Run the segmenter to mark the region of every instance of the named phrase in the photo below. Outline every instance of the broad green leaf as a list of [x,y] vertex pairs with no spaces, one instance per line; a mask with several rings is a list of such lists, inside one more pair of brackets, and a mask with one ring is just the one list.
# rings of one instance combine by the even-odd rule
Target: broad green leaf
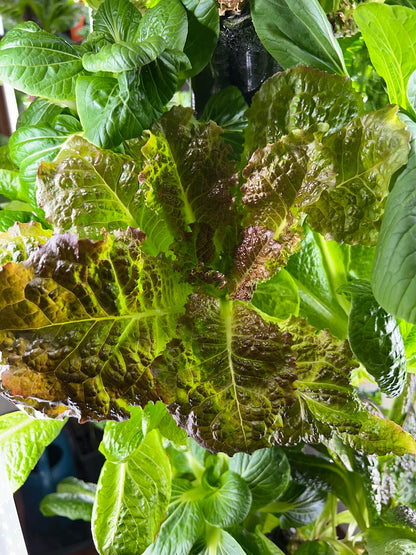
[[12,171],[17,171],[18,168],[16,166],[12,161],[10,157],[9,146],[8,144],[9,138],[7,138],[7,143],[2,146],[0,146],[0,168],[6,170]]
[[141,252],[140,246],[144,236],[139,230],[131,228],[96,243],[67,234],[55,236],[31,254],[28,262],[17,264],[7,263],[0,274],[1,305],[0,318],[2,361],[2,388],[30,406],[37,400],[44,405],[39,408],[47,413],[63,410],[83,420],[92,419],[97,420],[126,418],[126,404],[146,405],[148,401],[157,399],[149,364],[164,350],[165,344],[176,335],[176,325],[189,291],[188,286],[181,284],[177,274],[163,259],[154,259]]
[[319,0],[319,2],[322,7],[327,14],[338,10],[340,6],[340,0]]
[[121,41],[131,41],[135,39],[138,27],[142,18],[139,11],[130,0],[104,0],[99,7],[93,19],[93,30],[103,36],[105,40],[111,43],[115,43]]
[[390,6],[377,3],[367,3],[354,11],[354,19],[359,27],[368,48],[372,62],[377,72],[386,82],[390,102],[400,106],[415,117],[415,112],[407,97],[407,86],[409,78],[416,68],[416,11],[400,6]]
[[221,475],[217,482],[211,486],[209,479],[210,468],[208,468],[202,478],[202,483],[208,483],[209,488],[208,493],[201,501],[201,507],[205,520],[210,524],[216,527],[226,528],[243,521],[249,513],[251,505],[252,497],[250,490],[245,480],[238,474],[232,471],[228,471]]
[[86,76],[78,78],[76,86],[76,96],[79,115],[85,132],[85,137],[101,147],[116,147],[124,140],[140,136],[143,130],[149,129],[154,122],[162,113],[164,107],[177,89],[179,72],[188,64],[187,58],[181,53],[176,51],[165,50],[156,60],[138,70],[126,71],[119,74],[117,79],[109,76]]
[[414,222],[416,215],[416,196],[415,192],[416,174],[416,125],[408,117],[405,121],[412,134],[411,149],[407,166],[402,169],[386,202],[385,213],[376,250],[372,279],[372,287],[374,295],[379,304],[388,312],[411,323],[416,325],[416,305],[415,300],[416,288],[416,252],[414,247],[416,239]]
[[34,468],[45,448],[57,437],[66,421],[52,420],[38,420],[28,416],[22,412],[18,411],[0,416],[0,449],[6,465],[6,469],[13,492],[20,488],[26,480],[30,472]]
[[318,166],[322,164],[321,185],[314,186],[322,191],[318,200],[305,198],[304,209],[308,216],[308,225],[328,238],[351,244],[361,244],[375,247],[389,189],[390,179],[396,171],[406,163],[409,150],[409,134],[405,126],[397,116],[397,108],[388,106],[383,109],[355,118],[336,134],[323,139],[321,147],[311,155],[312,164],[315,160]]
[[244,140],[243,133],[248,121],[246,115],[245,116],[248,106],[240,90],[234,86],[229,86],[210,97],[204,108],[201,119],[205,121],[213,120],[224,130],[224,141],[233,147],[234,157],[238,160],[242,154]]
[[289,318],[291,314],[299,316],[300,298],[298,288],[294,280],[287,270],[281,269],[278,274],[266,281],[259,284],[256,289],[251,300],[252,304],[261,311],[275,318],[282,320]]
[[302,484],[291,481],[288,488],[278,500],[269,507],[269,511],[280,515],[280,524],[282,528],[298,527],[305,526],[315,521],[321,514],[325,506],[327,498],[327,493],[312,486],[306,486]]
[[179,424],[199,443],[213,451],[223,451],[230,454],[240,451],[250,452],[271,445],[292,445],[304,440],[313,443],[337,433],[346,443],[369,452],[416,452],[416,445],[412,437],[395,424],[372,415],[362,405],[349,381],[349,373],[356,364],[346,343],[339,343],[327,332],[318,333],[303,321],[294,318],[278,326],[276,321],[266,321],[246,303],[219,300],[208,295],[196,294],[190,297],[186,313],[180,320],[181,341],[172,341],[152,366],[152,373],[157,381],[161,396]]
[[28,211],[14,210],[3,208],[0,212],[0,232],[5,232],[17,222],[26,223],[32,221],[34,217],[32,213]]
[[[257,226],[250,226],[244,230],[243,239],[235,251],[231,278],[229,282],[229,288],[233,294],[233,298],[241,300],[250,300],[258,282],[264,281],[273,276],[286,261],[290,252],[295,249],[299,236],[289,231],[279,236],[280,242],[274,239],[274,232],[265,227]],[[247,194],[247,188],[251,186],[249,182],[246,187],[246,200],[251,191]],[[282,312],[286,310],[282,306]],[[284,200],[281,205],[283,208]],[[290,312],[286,317],[290,316]]]
[[206,539],[206,547],[199,552],[198,555],[245,555],[246,553],[235,539],[227,532],[219,528],[212,527],[209,531],[209,535]]
[[250,555],[284,555],[283,551],[280,550],[275,543],[270,540],[260,531],[259,527],[256,527],[255,532],[249,532],[245,527],[237,531],[234,526],[232,531],[233,535],[238,541],[240,545],[244,548],[244,552]]
[[50,125],[63,110],[63,107],[53,103],[49,100],[38,98],[29,104],[28,108],[19,115],[17,123],[17,128],[24,127],[37,126]]
[[347,274],[348,254],[342,246],[333,241],[325,241],[322,236],[305,226],[305,234],[299,253],[294,254],[289,261],[286,269],[295,283],[300,299],[300,307],[299,314],[308,320],[309,324],[319,329],[328,329],[338,337],[343,338],[347,337],[347,330],[349,306],[343,295],[339,293],[339,288],[347,283]]
[[192,76],[198,74],[209,62],[216,47],[220,28],[218,6],[215,0],[182,0],[182,4],[186,7],[188,19],[188,33],[184,48],[184,52],[190,61],[192,68],[187,71],[186,76]]
[[356,357],[375,378],[381,391],[392,397],[396,397],[402,393],[406,382],[406,356],[404,343],[396,319],[379,306],[373,295],[370,282],[360,280],[356,280],[349,285],[347,289],[351,294],[352,300],[348,326],[348,336],[351,348]]
[[290,70],[278,73],[266,81],[254,97],[250,108],[247,113],[248,119],[248,125],[245,131],[245,157],[247,161],[256,149],[274,143],[284,136],[295,130],[312,131],[320,131],[329,135],[342,129],[351,119],[362,114],[364,110],[362,96],[353,89],[352,82],[348,79],[333,75],[308,67],[296,67]]
[[154,61],[165,49],[166,45],[162,38],[155,36],[149,38],[138,44],[130,42],[119,41],[113,44],[103,46],[97,53],[91,52],[85,53],[82,58],[83,67],[88,71],[93,72],[121,72],[141,68],[141,67]]
[[284,453],[281,449],[274,447],[257,450],[251,455],[240,453],[235,454],[229,461],[229,468],[233,471],[241,476],[248,485],[250,489],[252,497],[252,510],[256,510],[271,503],[279,497],[288,486],[290,477],[290,466]]
[[9,143],[10,153],[11,157],[16,165],[19,166],[19,176],[22,187],[21,199],[29,202],[36,208],[36,178],[39,166],[44,161],[51,161],[57,156],[63,143],[71,136],[81,131],[81,127],[78,120],[72,116],[62,115],[58,115],[51,124],[50,126],[43,126],[36,125],[28,127],[20,127],[12,136]]
[[177,426],[172,416],[167,410],[166,405],[159,401],[155,403],[149,402],[143,410],[143,427],[146,433],[154,429],[158,429],[162,436],[177,445],[186,445],[187,441],[187,435],[185,431]]
[[270,53],[284,69],[298,65],[305,65],[341,75],[348,75],[343,58],[342,51],[335,38],[330,24],[318,0],[298,0],[294,2],[290,0],[254,0],[252,4],[251,13],[255,29],[262,43]]
[[0,78],[14,87],[31,95],[59,101],[74,107],[75,95],[75,82],[78,76],[83,74],[81,59],[76,49],[63,39],[42,30],[34,22],[28,22],[19,25],[7,33],[0,46]]
[[166,252],[172,239],[166,224],[163,220],[144,206],[144,192],[139,180],[141,166],[129,157],[109,151],[102,150],[80,137],[74,137],[65,144],[55,162],[41,165],[38,180],[38,202],[45,212],[46,217],[57,231],[76,231],[80,237],[99,238],[103,236],[103,227],[107,232],[132,226],[145,230],[147,234],[146,249],[150,253]]
[[89,522],[91,521],[93,505],[96,491],[96,484],[90,483],[86,483],[76,478],[70,477],[63,480],[58,484],[56,493],[49,494],[41,500],[40,509],[44,516],[62,516],[74,520],[80,519]]
[[135,38],[142,42],[151,37],[161,37],[169,49],[182,51],[185,45],[188,29],[188,21],[186,12],[180,0],[160,0],[156,6],[146,11],[137,30]]
[[140,407],[130,407],[130,418],[123,422],[107,422],[105,428],[103,438],[100,444],[99,449],[107,459],[105,460],[115,463],[122,462],[133,454],[140,446],[145,436],[142,428],[143,412]]
[[345,246],[348,250],[349,254],[348,271],[349,276],[355,279],[362,279],[371,280],[373,266],[375,255],[375,248],[366,247],[362,245],[356,245],[352,246]]
[[390,5],[399,5],[414,9],[416,9],[416,0],[386,0],[385,3],[385,4]]
[[103,555],[129,555],[142,552],[154,539],[165,516],[171,492],[171,473],[169,460],[163,447],[160,434],[154,429],[144,439],[136,451],[121,463],[105,462],[98,482],[92,517],[92,531],[97,550]]
[[366,533],[366,548],[369,555],[380,555],[381,552],[384,555],[414,555],[416,548],[416,532],[407,528],[387,526],[373,526]]
[[19,177],[19,173],[20,172],[8,169],[4,169],[0,167],[0,194],[6,197],[11,200],[23,200],[23,201],[27,199],[25,192],[22,187]]
[[398,322],[401,335],[403,339],[405,350],[407,362],[407,366],[408,372],[416,372],[416,326],[407,322],[403,320],[401,320]]
[[167,518],[163,523],[156,540],[144,553],[144,555],[180,555],[188,555],[192,547],[202,532],[204,527],[204,521],[199,501],[194,498],[194,488],[189,480],[179,479],[172,480],[172,493]]
[[6,232],[0,233],[0,264],[3,265],[9,262],[21,262],[27,259],[32,251],[36,249],[47,241],[52,235],[52,231],[43,229],[39,223],[32,222],[28,224],[17,223],[8,229]]

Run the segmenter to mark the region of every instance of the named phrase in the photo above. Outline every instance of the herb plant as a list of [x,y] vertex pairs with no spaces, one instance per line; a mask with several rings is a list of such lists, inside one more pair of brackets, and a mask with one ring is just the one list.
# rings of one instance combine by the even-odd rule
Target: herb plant
[[[97,486],[69,478],[41,502],[42,512],[90,520],[96,547],[101,554],[160,554],[395,553],[416,553],[414,379],[416,305],[414,291],[414,209],[415,131],[416,9],[412,2],[319,2],[315,0],[254,0],[249,3],[220,2],[227,20],[241,7],[242,23],[253,20],[256,44],[268,51],[283,70],[265,80],[251,101],[250,87],[214,89],[198,120],[191,108],[174,104],[184,83],[218,67],[219,11],[215,0],[166,0],[132,3],[128,0],[93,2],[93,31],[81,45],[73,45],[30,22],[15,26],[0,43],[0,79],[37,98],[20,117],[18,129],[0,151],[0,193],[9,199],[1,209],[0,336],[2,393],[24,410],[0,419],[0,441],[14,487],[19,488],[47,444],[57,436],[66,417],[106,422],[101,449],[106,458]],[[361,385],[369,376],[378,389],[372,398],[365,397]],[[395,400],[386,408],[381,394]],[[347,511],[338,513],[337,500],[342,501]],[[230,30],[221,19],[222,34]]]

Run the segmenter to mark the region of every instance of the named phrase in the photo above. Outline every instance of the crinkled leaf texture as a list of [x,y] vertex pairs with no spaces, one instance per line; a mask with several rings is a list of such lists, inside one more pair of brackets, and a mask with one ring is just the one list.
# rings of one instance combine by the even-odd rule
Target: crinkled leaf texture
[[38,461],[46,446],[50,444],[59,434],[65,422],[57,420],[44,419],[42,420],[35,419],[19,411],[4,415],[0,417],[0,448],[12,489],[14,491],[21,487]]
[[154,387],[149,365],[176,333],[176,324],[189,292],[165,261],[152,258],[142,252],[140,246],[144,236],[140,231],[130,228],[113,237],[107,236],[105,240],[96,242],[70,235],[55,236],[31,254],[27,261],[19,264],[7,263],[0,273],[2,303],[0,308],[1,348],[3,353],[1,373],[3,389],[28,404],[48,413],[62,412],[83,419],[117,419],[124,416],[126,403],[143,405],[154,398]]
[[388,450],[404,452],[416,450],[414,440],[394,423],[372,416],[361,404],[349,382],[349,372],[356,366],[347,343],[338,343],[327,331],[318,334],[302,320],[294,318],[279,325],[274,321],[268,321],[246,303],[219,300],[208,295],[196,294],[190,297],[185,316],[180,320],[181,339],[173,340],[153,363],[152,370],[158,392],[179,424],[203,446],[213,451],[238,452],[251,452],[259,448],[272,445],[294,445],[301,441],[318,442],[330,438],[335,431],[346,442],[357,448],[377,452]]

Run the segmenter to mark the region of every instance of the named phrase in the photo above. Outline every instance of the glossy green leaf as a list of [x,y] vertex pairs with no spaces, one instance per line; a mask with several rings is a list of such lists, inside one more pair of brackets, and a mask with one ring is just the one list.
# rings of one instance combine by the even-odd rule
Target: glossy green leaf
[[111,43],[115,43],[121,41],[131,41],[135,39],[138,27],[142,18],[139,11],[130,0],[105,0],[100,5],[93,19],[93,30],[103,36],[105,40]]
[[381,552],[384,555],[414,555],[416,548],[416,532],[410,529],[398,527],[386,526],[374,526],[369,529],[366,534],[366,548],[369,555],[379,555]]
[[103,438],[100,444],[99,449],[107,459],[105,460],[115,463],[122,462],[135,452],[141,444],[145,436],[142,428],[143,412],[140,407],[132,407],[130,410],[130,418],[123,422],[107,422],[104,432]]
[[284,136],[297,130],[308,131],[320,131],[328,135],[336,132],[343,128],[351,119],[362,114],[364,110],[361,95],[355,91],[350,80],[307,67],[296,67],[290,70],[278,73],[266,81],[254,97],[250,108],[247,113],[248,119],[248,125],[245,131],[245,157],[247,161],[256,149],[274,143]]
[[184,429],[178,427],[171,414],[167,410],[166,405],[159,401],[155,403],[149,402],[143,410],[143,427],[146,433],[154,429],[158,429],[162,436],[177,445],[186,445],[187,441],[187,435]]
[[174,553],[177,555],[188,555],[193,545],[203,531],[204,521],[199,501],[194,499],[194,493],[192,484],[188,480],[180,479],[175,479],[172,483],[172,494],[167,517],[162,526],[155,542],[144,553],[144,555],[170,555]]
[[53,121],[50,126],[36,125],[28,127],[20,127],[12,136],[9,143],[10,154],[14,162],[19,168],[19,176],[22,187],[21,199],[29,202],[36,208],[36,178],[39,166],[44,161],[52,161],[58,154],[64,142],[71,136],[81,131],[81,127],[78,120],[72,116],[62,115],[58,115]]
[[[215,485],[209,484],[209,489],[208,493],[201,501],[201,507],[204,518],[210,524],[217,527],[226,528],[235,524],[242,522],[248,514],[250,510],[252,498],[250,490],[245,480],[238,474],[232,471],[228,471],[222,474]],[[202,478],[204,484],[204,476],[210,472],[208,468]]]
[[280,515],[280,526],[283,528],[298,527],[305,526],[315,521],[321,514],[325,506],[327,498],[327,493],[316,488],[312,485],[308,486],[292,481],[287,489],[275,504],[274,502],[270,507],[269,510]]
[[187,58],[180,52],[165,50],[156,60],[139,70],[125,71],[119,74],[117,79],[109,76],[87,76],[78,78],[76,86],[76,96],[79,115],[85,132],[85,137],[97,145],[105,148],[118,146],[122,141],[140,136],[143,130],[149,129],[154,122],[162,113],[164,107],[177,89],[179,72],[188,64]]
[[22,412],[18,411],[0,416],[0,449],[5,463],[8,476],[13,492],[20,488],[26,480],[30,472],[34,468],[45,448],[57,437],[66,421],[52,420],[37,420],[30,417]]
[[299,548],[295,551],[300,555],[336,555],[336,553],[332,547],[328,543],[324,541],[320,541],[316,540],[317,541],[307,541],[301,544]]
[[229,468],[233,471],[241,476],[248,485],[250,489],[252,497],[252,510],[256,510],[271,503],[279,497],[288,486],[290,477],[290,466],[284,453],[281,449],[274,447],[257,450],[251,455],[240,453],[234,455],[229,461]]
[[42,30],[34,22],[28,22],[19,25],[7,33],[0,46],[0,78],[14,87],[34,96],[40,96],[52,100],[62,101],[67,105],[74,106],[75,96],[75,82],[78,76],[83,73],[81,59],[76,49],[63,39]]
[[184,52],[190,61],[192,67],[186,73],[187,76],[192,76],[198,74],[209,62],[216,47],[220,28],[218,7],[215,0],[182,0],[182,4],[186,7],[188,19],[188,33],[184,48]]
[[256,527],[255,532],[249,532],[244,527],[237,531],[234,527],[232,531],[233,535],[239,543],[249,555],[284,555],[284,552],[279,549],[276,544],[269,539],[260,531],[259,527]]
[[237,87],[229,86],[210,97],[204,108],[201,119],[205,121],[213,120],[224,130],[224,141],[233,147],[234,156],[238,161],[243,150],[243,144],[244,140],[243,133],[248,121],[246,114],[248,106],[241,92]]
[[253,306],[272,317],[283,320],[289,318],[291,314],[299,316],[300,298],[297,285],[293,278],[287,270],[281,269],[278,274],[266,281],[259,284],[256,289],[251,300]]
[[137,44],[130,42],[119,41],[113,44],[105,45],[96,53],[92,52],[88,52],[83,55],[82,60],[83,67],[90,72],[121,72],[141,68],[141,67],[154,61],[166,48],[166,44],[161,37],[155,36],[147,39],[142,42]]
[[209,535],[206,541],[207,544],[205,548],[199,551],[198,555],[223,555],[227,554],[240,555],[245,555],[246,553],[235,539],[227,532],[219,528],[210,528]]
[[316,442],[337,432],[347,444],[372,452],[394,451],[402,453],[415,451],[415,441],[395,424],[371,415],[359,401],[349,381],[350,370],[356,365],[346,344],[337,343],[327,331],[318,334],[302,320],[292,319],[279,326],[275,321],[266,321],[246,303],[222,301],[207,295],[191,295],[186,313],[180,322],[181,341],[172,341],[166,348],[162,356],[155,360],[151,370],[158,384],[158,391],[179,424],[199,443],[213,451],[223,451],[231,454],[237,451],[251,452],[265,446],[295,444],[302,440]]
[[23,210],[11,210],[4,207],[0,212],[0,232],[5,232],[17,222],[27,223],[33,220],[33,213]]
[[359,27],[368,48],[372,62],[377,72],[386,81],[390,102],[404,108],[414,116],[415,112],[407,97],[407,86],[409,78],[416,66],[416,14],[414,10],[400,6],[390,6],[377,3],[367,3],[357,8],[354,13],[354,18]]
[[37,400],[41,403],[40,410],[49,413],[59,410],[83,419],[118,419],[126,417],[126,404],[144,405],[155,398],[153,379],[149,371],[149,363],[164,350],[166,343],[176,335],[176,324],[189,292],[188,286],[181,284],[178,276],[167,262],[142,254],[140,246],[144,236],[140,231],[131,228],[97,243],[68,234],[55,236],[31,254],[27,262],[18,264],[8,263],[0,273],[2,303],[0,309],[2,364],[2,388],[30,406]]
[[389,191],[390,180],[394,173],[406,163],[409,150],[409,133],[397,115],[397,108],[388,106],[375,112],[371,112],[353,120],[337,133],[322,140],[324,151],[319,148],[315,155],[310,156],[323,166],[323,190],[317,201],[305,199],[304,209],[308,216],[308,225],[328,238],[351,244],[362,244],[368,246],[375,246],[384,212],[384,207]]
[[351,348],[356,357],[375,378],[381,391],[392,397],[398,396],[402,393],[406,383],[406,356],[404,343],[396,319],[379,306],[373,295],[370,282],[358,280],[351,283],[347,289],[351,294],[352,300],[348,326],[348,336]]
[[414,247],[416,239],[415,232],[416,204],[415,184],[416,180],[416,126],[409,118],[404,120],[412,133],[411,149],[407,166],[402,169],[386,202],[385,213],[377,246],[372,278],[372,287],[374,295],[379,304],[388,312],[413,324],[416,324],[416,307],[415,298],[416,252]]
[[18,171],[14,171],[9,169],[4,169],[0,167],[0,194],[6,197],[11,200],[25,200],[26,196],[20,182],[19,175]]
[[98,483],[92,518],[92,530],[95,544],[99,552],[104,555],[129,555],[133,553],[141,553],[154,539],[165,516],[171,492],[171,474],[169,461],[162,444],[160,435],[156,429],[148,434],[135,452],[124,462],[116,463],[105,461]]
[[320,234],[315,233],[305,226],[305,237],[301,243],[301,250],[292,256],[287,265],[287,271],[295,282],[300,299],[300,309],[299,314],[307,319],[309,324],[319,329],[328,329],[338,337],[343,338],[347,337],[347,330],[349,306],[343,295],[339,293],[339,288],[347,283],[346,270],[348,262],[348,254],[339,244],[333,241],[325,241]]
[[17,128],[35,126],[50,125],[59,114],[63,111],[63,107],[45,99],[38,98],[31,102],[26,110],[20,113],[17,122]]
[[262,43],[270,53],[284,69],[298,65],[305,65],[342,75],[347,75],[342,52],[335,38],[330,24],[318,0],[299,0],[295,3],[288,0],[254,0],[251,13],[256,31]]
[[362,279],[371,280],[373,266],[375,255],[375,248],[366,247],[361,245],[348,246],[350,247],[345,246],[348,250],[349,254],[348,271],[349,276],[355,279]]
[[165,43],[167,48],[174,50],[183,50],[186,40],[188,28],[188,21],[186,12],[180,0],[160,0],[156,6],[146,11],[137,30],[136,37],[141,42],[146,40],[151,37],[161,37]]
[[58,484],[56,493],[49,494],[41,500],[40,509],[44,516],[62,516],[74,520],[80,519],[89,522],[91,521],[93,505],[96,491],[96,484],[90,483],[86,483],[79,479],[70,477],[63,480]]

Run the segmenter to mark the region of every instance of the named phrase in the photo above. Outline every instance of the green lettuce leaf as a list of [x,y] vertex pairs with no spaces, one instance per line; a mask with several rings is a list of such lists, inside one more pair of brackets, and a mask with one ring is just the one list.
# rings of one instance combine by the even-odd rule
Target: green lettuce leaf
[[282,320],[288,319],[292,314],[298,317],[300,306],[300,295],[295,281],[287,270],[281,269],[278,274],[266,281],[260,283],[256,288],[252,297],[251,302],[256,308],[270,316]]
[[99,552],[104,555],[111,554],[129,555],[133,553],[142,553],[147,546],[153,542],[163,520],[169,501],[171,490],[171,473],[169,460],[162,444],[161,437],[157,430],[152,430],[143,440],[139,447],[124,461],[119,463],[105,462],[98,482],[92,517],[92,530],[95,544]]
[[43,229],[39,223],[32,222],[30,223],[16,223],[5,232],[0,233],[0,264],[3,265],[9,262],[21,262],[27,259],[32,251],[36,250],[40,245],[45,243],[52,235],[52,231]]
[[0,416],[0,449],[11,486],[13,492],[21,487],[40,458],[45,448],[57,437],[65,423],[64,421],[52,420],[46,419],[42,420],[34,419],[23,413],[18,411]]
[[27,262],[6,264],[0,274],[2,304],[0,308],[1,349],[3,353],[2,366],[2,388],[28,406],[41,404],[38,409],[47,413],[66,413],[82,419],[118,419],[126,416],[126,404],[146,405],[149,400],[156,400],[149,365],[176,333],[176,324],[189,292],[188,286],[182,284],[170,265],[161,259],[154,259],[141,252],[140,246],[144,236],[140,231],[131,228],[97,243],[68,234],[54,237],[31,254]]
[[44,516],[62,516],[74,520],[80,519],[89,522],[91,521],[93,507],[96,491],[96,484],[92,483],[86,483],[74,477],[64,478],[58,485],[56,493],[49,494],[41,500],[40,509]]
[[331,26],[318,0],[299,0],[295,3],[288,0],[254,0],[251,12],[256,31],[262,43],[274,58],[285,68],[301,65],[311,66],[323,70],[342,75],[348,75],[344,61],[342,51],[334,36]]
[[0,46],[0,79],[23,91],[28,94],[62,102],[75,108],[75,83],[78,76],[84,73],[80,56],[75,48],[63,39],[40,29],[34,22],[26,22],[15,27],[7,33]]
[[377,72],[386,81],[390,103],[399,105],[415,117],[415,111],[407,96],[407,83],[416,66],[416,41],[415,37],[416,25],[416,11],[400,6],[390,6],[377,3],[367,3],[354,11],[354,18],[360,29],[369,51],[371,60]]
[[248,125],[245,131],[245,157],[247,161],[256,149],[274,143],[284,136],[295,130],[310,131],[314,132],[319,131],[329,134],[339,131],[353,118],[360,115],[364,112],[363,103],[361,95],[353,89],[352,82],[345,78],[327,73],[308,67],[296,67],[292,69],[278,73],[266,81],[254,97],[250,108],[247,113],[248,119]]
[[351,244],[361,244],[375,247],[389,189],[390,179],[397,170],[406,163],[409,150],[409,134],[405,126],[397,116],[397,107],[388,106],[380,110],[366,114],[353,120],[337,133],[323,139],[321,147],[310,158],[322,167],[323,181],[321,185],[322,191],[318,199],[305,199],[304,208],[309,217],[308,224],[327,238]]
[[381,391],[392,397],[396,397],[402,393],[406,383],[407,371],[405,346],[396,319],[379,306],[373,295],[370,282],[359,280],[350,283],[347,289],[351,294],[352,298],[351,308],[348,325],[348,336],[351,348],[356,357],[375,378]]
[[347,344],[339,343],[326,331],[318,334],[302,320],[291,319],[279,327],[275,321],[266,321],[247,304],[240,302],[222,301],[207,295],[195,294],[190,297],[185,315],[180,322],[181,339],[172,341],[151,367],[158,392],[179,424],[199,443],[210,450],[231,453],[238,451],[250,452],[266,446],[296,444],[300,441],[317,442],[338,433],[346,443],[371,452],[415,452],[415,441],[396,424],[371,415],[360,402],[349,382],[350,371],[356,366]]

